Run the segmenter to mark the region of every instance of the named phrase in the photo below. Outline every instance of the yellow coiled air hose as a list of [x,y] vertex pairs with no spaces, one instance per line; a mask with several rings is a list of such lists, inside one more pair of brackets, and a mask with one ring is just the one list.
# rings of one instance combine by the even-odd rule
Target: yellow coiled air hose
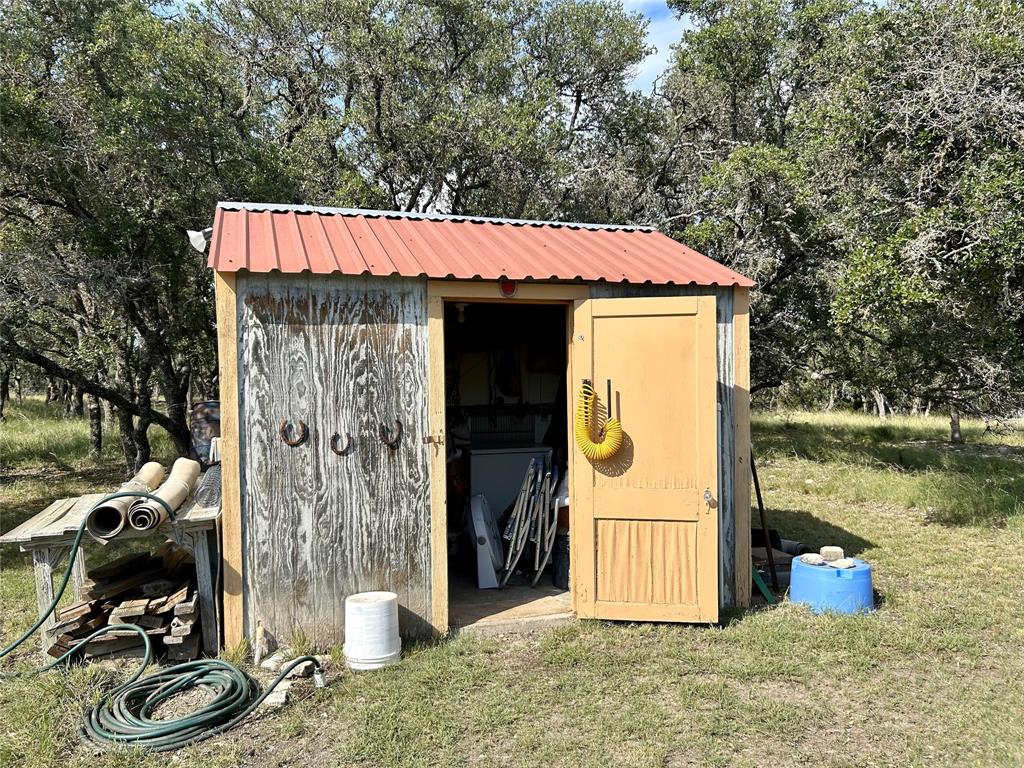
[[602,428],[594,435],[597,396],[590,381],[585,379],[580,390],[575,420],[575,440],[578,447],[590,461],[602,461],[613,457],[621,448],[623,441],[623,432],[619,419],[611,418],[610,401],[606,405],[606,418]]

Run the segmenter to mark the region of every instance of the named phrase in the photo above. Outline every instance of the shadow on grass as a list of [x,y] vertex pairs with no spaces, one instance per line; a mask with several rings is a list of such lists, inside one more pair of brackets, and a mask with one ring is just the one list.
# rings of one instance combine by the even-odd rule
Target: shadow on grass
[[779,509],[767,508],[768,526],[779,531],[783,538],[795,540],[800,542],[816,552],[823,546],[833,545],[842,547],[846,555],[856,557],[868,550],[876,548],[876,544],[841,527],[821,519],[803,510],[791,509]]
[[[783,538],[798,541],[816,552],[823,546],[833,545],[842,547],[846,556],[859,557],[866,551],[876,548],[875,543],[834,524],[819,518],[804,510],[772,508],[768,507],[766,511],[769,527],[778,531]],[[750,613],[767,610],[773,607],[765,603],[757,586],[752,584],[752,604],[749,609],[737,608],[724,608],[721,612],[719,625],[724,627],[741,620]],[[784,586],[775,596],[781,601],[789,588]],[[876,606],[879,597],[876,593]],[[755,508],[754,513],[756,519],[757,512]]]
[[943,442],[932,421],[920,425],[852,420],[832,422],[795,418],[757,420],[754,430],[754,443],[758,458],[764,462],[793,459],[813,462],[829,469],[830,475],[848,485],[851,500],[887,502],[924,509],[935,523],[950,525],[1003,524],[1011,516],[1024,514],[1024,447],[1012,445],[972,444],[957,447]]

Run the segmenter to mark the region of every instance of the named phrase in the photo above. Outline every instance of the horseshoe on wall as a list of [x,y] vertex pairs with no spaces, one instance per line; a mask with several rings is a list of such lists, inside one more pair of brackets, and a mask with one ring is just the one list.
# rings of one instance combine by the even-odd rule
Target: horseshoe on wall
[[352,452],[353,444],[353,440],[350,434],[346,432],[346,442],[343,448],[338,447],[341,437],[340,433],[335,433],[330,440],[330,447],[333,453],[340,456],[345,456]]
[[298,421],[298,435],[290,438],[289,434],[291,423],[286,419],[280,422],[279,430],[279,434],[283,442],[290,447],[296,447],[304,443],[308,438],[308,426],[301,420]]
[[385,424],[380,423],[380,440],[392,450],[398,449],[403,433],[403,426],[401,420],[395,419],[396,429],[394,437],[390,437],[390,431]]

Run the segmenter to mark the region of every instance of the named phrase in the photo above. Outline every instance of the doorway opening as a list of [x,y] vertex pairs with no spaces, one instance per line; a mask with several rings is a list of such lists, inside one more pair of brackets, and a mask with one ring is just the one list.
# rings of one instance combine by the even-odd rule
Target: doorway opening
[[569,531],[567,465],[569,456],[568,339],[571,305],[566,303],[473,302],[450,299],[444,303],[445,427],[449,625],[456,630],[497,633],[517,628],[548,625],[568,619],[571,609],[568,579]]

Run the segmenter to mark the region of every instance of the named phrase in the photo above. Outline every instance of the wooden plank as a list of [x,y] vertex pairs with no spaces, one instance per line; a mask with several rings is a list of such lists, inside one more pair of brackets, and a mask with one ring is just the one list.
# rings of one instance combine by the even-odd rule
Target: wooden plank
[[[596,567],[595,524],[592,516],[593,502],[594,468],[570,438],[571,474],[570,491],[571,495],[570,514],[571,536],[570,575],[573,597],[573,609],[582,618],[592,618],[596,616]],[[571,353],[573,376],[570,401],[575,405],[581,378],[593,378],[593,358],[591,301],[576,301],[574,305],[573,329],[574,337]]]
[[37,530],[47,527],[55,520],[63,516],[75,503],[76,499],[63,498],[53,502],[38,514],[25,521],[0,537],[0,543],[21,543],[31,541]]
[[734,381],[733,392],[734,464],[735,555],[736,606],[749,607],[751,595],[752,568],[750,548],[751,508],[749,455],[751,450],[750,436],[749,315],[749,288],[734,287],[733,316]]
[[[284,283],[284,293],[289,309],[286,323],[282,324],[285,369],[283,379],[276,383],[287,391],[288,406],[279,418],[303,419],[309,427],[308,441],[295,449],[276,441],[287,458],[286,482],[294,517],[279,516],[275,526],[278,573],[290,575],[278,584],[278,620],[298,630],[313,643],[326,638],[319,637],[313,572],[314,509],[318,475],[322,476],[327,441],[321,412],[329,395],[315,373],[314,357],[322,353],[321,336],[313,330],[321,330],[320,320],[314,320],[314,299],[310,296],[310,275],[300,275]],[[290,636],[277,638],[288,642]],[[281,545],[287,543],[287,552]]]
[[155,613],[160,614],[173,612],[179,604],[183,603],[188,595],[189,586],[189,582],[183,582],[172,592],[164,597],[163,601],[159,606],[155,608]]
[[[575,303],[567,303],[565,308],[566,318],[566,414],[568,458],[566,467],[571,505],[571,490],[574,486],[574,462],[571,457],[573,452],[575,404],[577,381],[574,371],[574,358],[573,354]],[[572,611],[576,613],[576,591],[572,588],[571,573],[571,563],[574,556],[573,543],[576,537],[574,529],[575,519],[571,514],[570,506],[569,525],[570,593],[570,606]]]
[[[709,391],[705,392],[702,388],[698,398],[698,431],[702,445],[699,475],[704,482],[698,484],[698,491],[702,484],[711,491],[716,509],[703,509],[705,521],[697,527],[696,549],[698,562],[715,563],[710,567],[698,568],[697,585],[699,608],[699,621],[718,622],[722,587],[721,574],[723,567],[721,555],[722,523],[722,479],[719,471],[722,464],[719,413],[715,406],[721,395],[717,391],[717,361],[718,335],[716,306],[717,302],[715,296],[701,296],[697,300],[701,308],[697,320],[697,335],[699,347],[697,355],[698,376],[704,371],[710,371]],[[731,521],[731,511],[724,516]],[[726,580],[726,588],[732,582]]]
[[444,301],[440,295],[431,295],[428,300],[429,392],[429,406],[430,434],[434,440],[430,445],[431,527],[431,589],[432,597],[431,606],[432,622],[435,632],[440,636],[448,633],[448,603],[449,599],[447,565],[447,483],[446,410],[444,350]]
[[[309,330],[317,345],[314,365],[321,387],[317,404],[322,431],[316,457],[318,474],[313,523],[317,532],[312,551],[314,580],[314,607],[310,621],[313,634],[328,644],[337,642],[344,624],[344,595],[341,588],[358,589],[354,567],[357,558],[353,554],[358,545],[357,516],[349,513],[348,509],[366,509],[370,504],[366,480],[361,469],[357,452],[371,450],[373,446],[359,428],[360,403],[356,397],[339,394],[350,392],[365,372],[364,350],[360,338],[360,325],[365,297],[362,291],[344,290],[344,284],[311,278],[310,288],[315,317]],[[338,456],[330,446],[336,433],[335,449],[348,453]],[[352,546],[338,546],[346,541]]]
[[719,585],[721,605],[735,605],[735,552],[736,530],[733,470],[735,453],[733,421],[734,407],[733,391],[734,373],[732,306],[732,291],[727,291],[718,299],[718,341],[716,353],[718,373],[718,413],[717,428],[719,451],[718,475],[719,559]]
[[173,637],[186,637],[192,632],[194,624],[194,620],[185,620],[181,617],[176,617],[171,621],[169,633]]
[[223,608],[226,646],[234,646],[242,641],[244,634],[244,615],[242,585],[242,528],[241,509],[238,365],[236,277],[234,273],[218,273],[214,275],[216,302],[220,412],[222,501],[221,506]]
[[[430,620],[431,603],[430,476],[428,445],[423,442],[429,430],[428,407],[427,293],[424,281],[391,279],[368,282],[363,324],[368,380],[360,396],[363,416],[361,432],[373,441],[372,448],[358,453],[376,513],[359,515],[359,527],[365,539],[363,571],[370,574],[379,586],[398,593],[405,620],[402,630],[407,636],[429,636],[434,632]],[[403,437],[398,449],[388,448],[379,438],[381,425],[394,432],[396,418],[403,423]]]
[[161,570],[157,568],[152,568],[147,570],[139,572],[116,581],[102,582],[91,587],[87,587],[83,592],[83,597],[90,600],[100,600],[112,598],[151,580],[160,575]]
[[85,644],[83,650],[85,654],[92,657],[99,656],[136,647],[143,647],[143,639],[135,632],[129,632],[119,636],[114,636],[114,633],[108,633]]
[[539,283],[519,282],[516,292],[513,297],[506,297],[501,292],[498,281],[432,280],[428,282],[429,296],[452,300],[461,300],[477,302],[489,301],[515,303],[542,303],[547,302],[564,303],[588,298],[590,294],[590,286],[585,284],[555,283]]
[[122,618],[136,617],[145,614],[150,602],[149,598],[143,598],[139,599],[134,599],[123,601],[111,612],[111,616]]
[[[182,638],[185,642],[174,644],[168,644],[166,649],[168,658],[172,660],[188,660],[197,658],[199,651],[199,633],[194,633],[186,638]],[[173,638],[165,637],[164,639],[165,643]]]
[[268,304],[269,289],[267,276],[251,274],[239,281],[240,353],[241,366],[239,416],[241,440],[238,448],[242,473],[240,506],[241,526],[237,572],[242,580],[239,586],[238,606],[240,611],[244,592],[244,614],[231,620],[235,600],[227,587],[230,570],[235,567],[227,563],[235,544],[229,542],[227,480],[222,501],[225,578],[224,614],[226,646],[235,646],[244,636],[250,636],[258,625],[276,625],[276,602],[272,592],[273,564],[268,561],[273,554],[261,548],[259,541],[270,537],[272,495],[279,466],[277,424],[272,423],[274,365],[279,367],[280,344],[270,338],[275,317]]
[[[54,570],[60,563],[67,553],[67,549],[55,547],[36,548],[32,550],[37,603],[40,617],[47,611],[54,598],[53,583],[52,579]],[[53,613],[48,613],[42,625],[43,633],[41,634],[43,649],[47,650],[50,644],[48,632],[56,623],[56,619]]]
[[[111,614],[107,623],[112,626],[127,624],[133,624],[144,628],[148,628],[158,630],[162,628],[166,631],[167,624],[164,617],[148,614],[129,616],[120,616]],[[112,633],[116,635],[120,633],[116,631]]]

